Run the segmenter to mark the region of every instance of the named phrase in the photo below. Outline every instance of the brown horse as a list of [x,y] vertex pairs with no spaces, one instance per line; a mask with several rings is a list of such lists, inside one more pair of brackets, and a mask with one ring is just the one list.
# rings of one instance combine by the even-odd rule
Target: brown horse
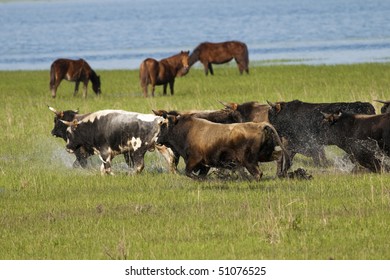
[[174,85],[175,77],[179,77],[183,76],[187,74],[189,70],[189,66],[188,62],[189,58],[189,51],[181,51],[180,53],[165,59],[158,61],[152,58],[148,58],[143,61],[140,66],[140,73],[139,71],[140,83],[145,97],[149,96],[148,95],[148,85],[151,84],[152,86],[152,95],[154,98],[155,86],[158,85],[163,85],[163,94],[166,95],[167,87],[169,83],[171,95],[175,94],[174,93]]
[[202,63],[204,67],[205,74],[208,75],[208,71],[210,71],[211,75],[214,75],[212,64],[221,64],[226,63],[230,61],[234,58],[237,63],[241,75],[244,71],[249,74],[249,58],[248,49],[245,43],[237,41],[228,41],[226,42],[216,43],[204,42],[198,45],[193,51],[190,56],[189,63],[190,67],[198,61]]
[[55,98],[57,89],[62,80],[64,79],[75,82],[74,96],[77,94],[80,82],[83,82],[84,85],[83,90],[83,97],[85,98],[87,95],[87,86],[90,79],[92,83],[92,87],[94,91],[97,95],[101,94],[101,88],[100,77],[96,73],[85,60],[81,59],[77,60],[65,59],[57,59],[52,63],[50,71],[50,88],[53,98]]

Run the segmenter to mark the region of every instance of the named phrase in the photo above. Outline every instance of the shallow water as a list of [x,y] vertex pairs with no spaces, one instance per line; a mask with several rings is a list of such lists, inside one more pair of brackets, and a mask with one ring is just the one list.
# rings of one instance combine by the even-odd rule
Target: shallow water
[[53,60],[60,57],[77,58],[82,57],[89,61],[93,68],[104,69],[137,69],[142,60],[148,57],[159,59],[172,55],[182,50],[192,50],[199,42],[210,41],[240,40],[248,44],[251,61],[259,61],[263,63],[288,63],[329,64],[390,61],[390,1],[376,0],[322,0],[318,1],[304,0],[244,0],[240,1],[230,0],[223,1],[135,0],[131,1],[119,0],[109,1],[97,0],[85,1],[51,1],[9,2],[0,4],[0,70],[31,69],[48,69]]

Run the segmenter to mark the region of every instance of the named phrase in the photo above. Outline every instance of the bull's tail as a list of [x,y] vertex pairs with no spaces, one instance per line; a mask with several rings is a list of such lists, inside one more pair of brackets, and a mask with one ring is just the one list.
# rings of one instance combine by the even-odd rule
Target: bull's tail
[[269,129],[272,133],[274,141],[278,142],[277,143],[280,147],[282,151],[282,155],[280,167],[280,170],[277,171],[277,175],[280,177],[284,177],[287,175],[287,171],[291,166],[291,161],[289,153],[285,148],[275,128],[269,123],[265,123],[265,128]]

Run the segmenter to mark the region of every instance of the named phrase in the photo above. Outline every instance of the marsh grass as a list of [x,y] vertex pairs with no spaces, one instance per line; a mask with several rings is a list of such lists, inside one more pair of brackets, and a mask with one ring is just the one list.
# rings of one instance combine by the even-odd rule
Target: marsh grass
[[[97,98],[89,86],[88,99],[72,96],[74,84],[63,81],[59,88],[57,98],[53,100],[48,89],[49,71],[28,71],[0,72],[0,92],[2,99],[0,122],[0,259],[334,259],[388,259],[390,255],[388,239],[390,219],[390,180],[388,174],[354,173],[340,165],[322,169],[314,167],[310,159],[298,155],[293,168],[304,167],[313,177],[312,181],[275,179],[275,164],[263,164],[264,178],[258,183],[235,174],[222,177],[214,173],[204,181],[193,181],[183,174],[183,162],[179,166],[179,174],[168,174],[163,160],[154,153],[147,153],[145,172],[136,176],[129,176],[122,157],[115,158],[113,169],[117,176],[102,177],[99,173],[99,159],[92,157],[86,170],[72,168],[73,156],[65,153],[63,140],[52,137],[53,115],[47,108],[47,104],[58,109],[77,109],[86,112],[109,108],[151,113],[151,109],[216,109],[222,107],[217,101],[240,102],[255,100],[260,102],[299,99],[309,102],[319,102],[388,99],[390,86],[390,64],[364,64],[329,66],[258,66],[250,68],[251,74],[240,76],[234,65],[215,68],[215,76],[205,77],[201,69],[195,68],[185,77],[176,80],[174,96],[161,96],[162,89],[158,86],[155,98],[143,99],[139,85],[137,71],[97,71],[101,76],[103,94]],[[326,152],[332,161],[341,160],[343,153],[335,147],[328,147]],[[378,110],[381,105],[373,103]]]

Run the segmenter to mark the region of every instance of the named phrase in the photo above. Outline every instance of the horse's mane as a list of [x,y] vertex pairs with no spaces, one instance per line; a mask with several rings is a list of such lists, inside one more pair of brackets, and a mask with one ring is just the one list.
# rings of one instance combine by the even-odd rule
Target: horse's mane
[[188,62],[190,67],[196,63],[199,59],[200,49],[199,50],[200,45],[198,45],[192,52],[189,57],[189,58]]
[[95,84],[99,82],[98,76],[95,71],[91,68],[91,74],[90,78],[92,83]]

